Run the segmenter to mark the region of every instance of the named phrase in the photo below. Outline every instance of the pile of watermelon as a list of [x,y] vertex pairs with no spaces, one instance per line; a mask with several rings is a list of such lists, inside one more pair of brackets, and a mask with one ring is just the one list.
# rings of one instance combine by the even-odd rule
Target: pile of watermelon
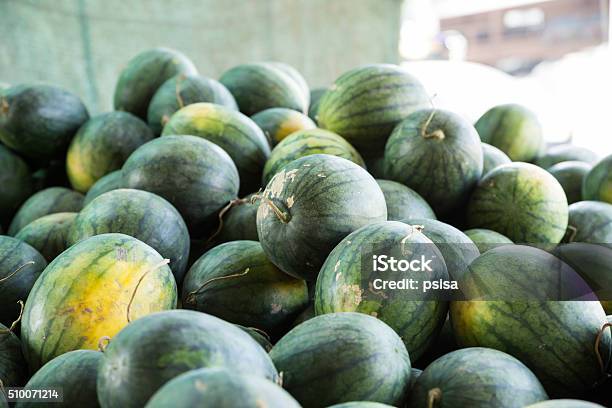
[[[0,296],[0,408],[8,407],[8,388],[62,388],[64,406],[87,407],[424,407],[428,408],[519,407],[599,407],[612,404],[612,276],[612,159],[573,145],[546,146],[537,116],[521,105],[492,106],[474,125],[454,112],[437,109],[419,80],[396,65],[373,64],[349,70],[326,88],[311,89],[297,69],[278,61],[235,65],[217,80],[200,75],[190,59],[176,50],[161,48],[142,52],[127,63],[115,84],[114,111],[93,116],[76,94],[52,85],[22,84],[0,89],[0,235]],[[380,291],[366,284],[374,278],[366,253],[394,254],[398,252],[436,259],[432,280],[461,282],[462,297],[416,296],[410,291]],[[22,399],[16,407],[38,406]]]

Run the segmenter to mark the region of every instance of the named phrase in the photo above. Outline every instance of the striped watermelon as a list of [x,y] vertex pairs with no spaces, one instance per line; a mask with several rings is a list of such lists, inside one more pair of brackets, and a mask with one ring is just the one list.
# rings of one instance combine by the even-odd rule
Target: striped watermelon
[[221,148],[205,139],[193,136],[166,136],[152,141],[140,147],[128,159],[122,169],[122,187],[145,190],[154,193],[168,200],[177,209],[184,219],[193,237],[206,236],[217,223],[217,212],[237,196],[239,185],[238,172],[229,155]]
[[385,148],[384,160],[386,177],[406,185],[421,195],[432,207],[438,216],[445,216],[461,207],[466,201],[470,192],[481,177],[483,169],[483,154],[481,144],[474,127],[462,117],[447,111],[426,109],[412,113],[396,127],[389,139]]
[[375,318],[359,313],[333,313],[315,317],[294,328],[279,341],[269,353],[278,371],[283,373],[283,387],[304,406],[316,408],[349,401],[370,401],[396,405],[402,403],[407,391],[411,373],[410,358],[399,336],[383,322]]
[[47,215],[39,218],[23,227],[14,237],[27,243],[37,250],[42,254],[48,263],[54,259],[67,248],[66,239],[71,226],[77,215],[75,212],[61,212]]
[[[20,387],[26,384],[28,371],[26,362],[21,351],[21,344],[19,338],[4,325],[0,323],[0,381],[3,387]],[[0,397],[4,391],[0,389]]]
[[482,174],[483,176],[493,169],[503,164],[511,163],[510,158],[506,154],[496,147],[483,142],[481,145],[483,150],[483,170]]
[[249,327],[257,328],[272,336],[280,336],[295,318],[308,305],[308,290],[305,282],[294,278],[282,272],[268,260],[259,242],[253,241],[233,241],[218,246],[205,253],[190,269],[185,278],[182,290],[182,303],[184,307],[196,310],[216,316],[226,321]]
[[309,117],[302,113],[288,108],[270,108],[254,114],[251,118],[263,131],[272,147],[275,146],[286,137],[294,132],[302,130],[315,129],[316,125]]
[[97,348],[99,339],[104,336],[113,336],[131,321],[151,313],[176,307],[177,295],[176,285],[170,269],[157,252],[137,239],[121,234],[103,234],[88,239],[73,246],[56,258],[44,271],[36,282],[26,302],[21,329],[24,353],[33,372],[55,357],[72,350]]
[[313,121],[318,122],[317,117],[318,117],[318,113],[320,102],[322,97],[329,88],[326,87],[322,88],[315,88],[310,91],[310,102],[308,111],[308,115]]
[[436,219],[436,215],[428,204],[418,193],[402,184],[393,181],[376,179],[376,180],[384,195],[387,207],[388,221],[407,220],[417,218],[425,218]]
[[383,152],[387,139],[396,125],[410,114],[429,105],[429,98],[422,84],[414,77],[398,66],[385,64],[375,64],[355,68],[341,75],[320,100],[317,117],[319,126],[341,135],[350,143],[363,153]]
[[582,200],[592,200],[603,201],[612,204],[612,153],[598,162],[584,178],[582,189]]
[[537,157],[544,143],[542,129],[537,117],[534,113],[522,106],[515,104],[505,104],[496,106],[490,109],[481,116],[476,123],[475,126],[482,141],[498,148],[507,155],[513,161],[523,161],[527,162],[531,161]]
[[439,300],[435,292],[424,293],[407,290],[388,290],[376,288],[376,279],[382,277],[381,272],[373,270],[370,259],[374,256],[393,256],[398,259],[417,259],[422,256],[429,260],[434,260],[431,266],[434,272],[394,272],[388,271],[383,274],[385,280],[398,281],[405,279],[413,279],[422,283],[425,280],[449,279],[442,255],[432,241],[409,225],[394,221],[387,221],[365,226],[350,234],[335,247],[321,268],[317,281],[315,296],[315,311],[317,315],[338,312],[358,312],[368,314],[378,318],[388,324],[402,338],[412,360],[417,360],[435,339],[447,316],[448,306],[447,302]]
[[270,154],[270,148],[265,136],[261,130],[252,120],[240,113],[223,106],[207,103],[196,103],[181,109],[173,115],[163,129],[162,136],[171,135],[187,135],[198,136],[218,145],[225,150],[235,163],[240,177],[240,194],[244,195],[258,191],[261,186],[261,177],[264,166]]
[[79,130],[69,146],[66,161],[66,170],[72,187],[79,192],[87,192],[95,182],[105,175],[120,168],[131,153],[143,144],[153,139],[154,136],[147,124],[137,117],[127,112],[111,112],[96,116],[87,121]]
[[563,242],[580,242],[598,244],[606,244],[612,248],[612,204],[595,201],[580,201],[569,206],[569,218],[567,230]]
[[520,361],[506,353],[486,348],[476,347],[454,351],[441,357],[429,365],[418,378],[408,400],[409,407],[464,408],[486,408],[493,407],[522,408],[526,405],[549,399],[538,378]]
[[179,74],[169,79],[161,85],[152,98],[148,108],[147,119],[149,125],[156,135],[161,134],[163,128],[173,114],[180,109],[191,104],[203,102],[207,102],[222,105],[233,110],[239,110],[234,98],[228,90],[220,83],[216,80],[196,75],[189,75]]
[[511,240],[505,236],[497,232],[491,230],[485,229],[479,229],[477,228],[464,231],[465,235],[472,241],[475,243],[480,253],[483,253],[493,248],[509,244],[514,244]]
[[582,200],[582,187],[584,178],[592,168],[592,165],[584,162],[574,161],[566,161],[553,165],[547,169],[559,182],[566,194],[569,205]]
[[64,187],[51,187],[36,193],[26,200],[15,215],[8,229],[8,235],[14,235],[31,222],[45,215],[62,212],[77,212],[81,210],[83,205],[84,195]]
[[7,227],[10,220],[19,207],[30,195],[33,189],[33,180],[28,166],[24,160],[0,144],[0,225]]
[[548,169],[558,163],[569,161],[577,161],[593,165],[598,161],[598,155],[591,150],[581,147],[568,144],[563,144],[550,147],[546,150],[544,154],[535,160],[535,164],[545,169]]
[[373,178],[362,168],[346,159],[330,155],[316,154],[296,159],[274,176],[261,196],[257,217],[258,235],[264,251],[271,261],[285,272],[295,277],[311,281],[315,280],[320,268],[331,250],[349,233],[367,224],[386,220],[387,216],[384,195]]
[[472,195],[467,210],[467,222],[469,228],[480,228],[491,229],[504,235],[514,242],[519,243],[559,243],[565,234],[568,218],[568,208],[566,196],[561,186],[556,179],[544,170],[534,165],[525,163],[513,163],[500,166],[487,174],[479,183]]
[[117,189],[104,194],[95,199],[80,212],[74,221],[65,242],[70,246],[93,236],[108,233],[122,233],[133,237],[149,245],[158,252],[161,256],[170,260],[169,265],[179,285],[186,271],[190,245],[190,239],[187,227],[178,211],[166,200],[154,194],[145,191],[128,189]]
[[359,153],[343,138],[331,132],[319,129],[297,131],[281,141],[273,150],[263,170],[263,184],[267,185],[274,175],[291,162],[301,157],[316,154],[326,154],[341,157],[351,161],[364,168],[365,164]]
[[97,181],[88,191],[84,199],[83,206],[85,206],[98,196],[105,193],[122,187],[122,174],[121,170],[116,170],[104,176]]
[[103,407],[142,407],[158,389],[167,382],[185,372],[199,368],[226,368],[234,374],[248,374],[276,381],[278,374],[270,358],[262,347],[240,328],[212,316],[197,312],[182,310],[172,310],[146,316],[131,323],[114,337],[105,350],[103,359],[100,365],[97,386],[99,403]]
[[197,70],[191,61],[184,55],[178,51],[166,48],[155,48],[141,52],[129,61],[126,67],[122,70],[114,91],[114,110],[127,111],[146,121],[148,107],[152,98],[158,89],[165,81],[178,74],[189,75],[197,75]]

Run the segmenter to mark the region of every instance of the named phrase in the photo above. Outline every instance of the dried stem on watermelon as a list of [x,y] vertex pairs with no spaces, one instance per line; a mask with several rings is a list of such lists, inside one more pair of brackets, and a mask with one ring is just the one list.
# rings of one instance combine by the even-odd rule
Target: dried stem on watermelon
[[268,333],[267,334],[264,330],[254,327],[247,327],[247,328],[256,332],[260,334],[265,337],[268,341],[271,341],[271,338]]
[[440,400],[442,393],[440,388],[436,387],[436,388],[431,389],[428,391],[428,395],[427,408],[433,408],[436,402]]
[[243,272],[229,275],[212,278],[204,282],[200,287],[195,290],[190,292],[186,297],[185,302],[189,304],[195,304],[195,298],[198,293],[211,283],[216,281],[228,279],[245,276],[250,272],[250,268],[246,268]]
[[605,376],[606,372],[606,368],[602,357],[599,348],[602,336],[607,328],[611,328],[611,332],[612,330],[612,323],[605,323],[599,331],[598,331],[595,342],[594,349],[596,356],[602,372]]
[[180,93],[180,85],[181,81],[185,80],[186,76],[184,74],[180,74],[177,79],[175,89],[176,98],[179,105],[179,108],[183,108],[185,106],[184,101]]
[[24,264],[20,266],[14,271],[8,275],[0,279],[0,283],[1,283],[9,279],[25,268],[26,266],[35,264],[35,261],[29,261]]
[[100,352],[104,352],[106,348],[109,344],[111,339],[109,336],[103,336],[99,339],[98,344],[98,349]]
[[438,95],[434,94],[430,99],[430,103],[432,106],[432,111],[429,116],[425,123],[421,129],[421,136],[427,139],[432,138],[440,140],[444,139],[445,136],[442,130],[437,129],[430,133],[428,133],[428,129],[437,111],[437,107],[435,105],[433,100]]
[[224,217],[227,212],[232,208],[236,206],[248,203],[250,201],[245,198],[239,199],[235,199],[229,202],[225,207],[221,209],[218,216],[219,222],[218,226],[214,233],[205,241],[204,247],[207,247],[218,235],[222,231],[224,224]]
[[138,289],[141,283],[148,274],[157,270],[163,266],[170,263],[170,259],[165,259],[154,266],[146,272],[140,277],[132,294],[129,302],[127,308],[126,314],[128,323],[131,323],[130,313],[131,307]]
[[24,303],[21,299],[17,302],[20,306],[20,311],[18,317],[15,321],[12,322],[11,326],[7,329],[0,330],[0,334],[5,333],[9,333],[13,331],[22,319],[24,308]]

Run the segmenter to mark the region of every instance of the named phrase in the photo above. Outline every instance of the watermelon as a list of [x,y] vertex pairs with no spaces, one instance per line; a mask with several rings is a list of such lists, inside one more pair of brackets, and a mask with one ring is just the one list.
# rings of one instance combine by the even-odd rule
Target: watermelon
[[349,401],[369,401],[397,405],[403,402],[409,383],[411,372],[410,358],[400,337],[388,325],[373,317],[359,313],[334,313],[318,316],[303,323],[293,329],[280,340],[269,353],[276,367],[283,375],[283,387],[304,406],[316,408]]
[[27,365],[23,357],[21,350],[21,344],[19,338],[5,326],[0,323],[0,396],[4,387],[20,387],[25,384],[27,377]]
[[462,117],[447,111],[424,109],[411,114],[395,128],[387,143],[384,156],[385,174],[389,179],[402,183],[415,190],[430,204],[437,215],[441,216],[449,214],[465,203],[471,190],[481,177],[483,169],[483,154],[481,144],[474,127]]
[[25,161],[0,144],[0,225],[8,226],[8,222],[20,206],[30,195],[33,189],[33,182],[29,168]]
[[232,206],[223,217],[223,224],[217,239],[218,243],[241,240],[245,240],[258,241],[257,229],[257,225],[256,221],[258,204],[253,201],[253,195],[249,195],[243,199],[235,200]]
[[470,263],[480,255],[478,248],[470,238],[458,229],[448,224],[432,219],[410,219],[401,221],[410,225],[417,225],[422,227],[421,232],[435,244],[443,256],[449,276],[454,279],[460,279],[466,271]]
[[351,402],[343,403],[331,405],[327,408],[392,408],[392,406],[390,405],[375,402],[365,401],[353,401]]
[[286,63],[274,61],[270,62],[266,62],[266,64],[270,65],[282,71],[288,76],[293,79],[300,89],[303,95],[306,95],[307,99],[307,107],[310,102],[310,88],[304,77],[302,75],[297,69],[290,65]]
[[565,161],[551,166],[548,170],[559,182],[566,194],[569,205],[582,200],[582,186],[584,178],[592,168],[592,165],[583,162],[575,161]]
[[511,163],[510,158],[506,154],[496,147],[483,142],[481,145],[483,150],[483,170],[482,174],[483,176],[493,169],[503,164]]
[[222,74],[220,81],[233,95],[242,113],[250,116],[269,108],[281,107],[295,110],[304,113],[308,111],[309,94],[300,81],[296,81],[295,72],[289,73],[286,67],[280,66],[273,63],[262,62],[237,65]]
[[239,374],[223,368],[203,368],[196,370],[190,371],[175,378],[167,383],[156,392],[146,405],[147,408],[165,408],[170,406],[176,408],[207,407],[251,407],[274,408],[301,408],[294,398],[279,386],[268,380],[256,376]]
[[316,129],[316,125],[309,117],[302,113],[288,108],[270,108],[254,114],[251,118],[263,131],[272,147],[276,146],[279,142],[292,133],[302,130]]
[[320,129],[297,131],[281,141],[274,149],[265,165],[263,172],[263,184],[267,185],[274,175],[291,162],[301,157],[316,154],[326,154],[341,157],[351,161],[361,167],[365,167],[364,161],[358,152],[345,140],[340,136],[328,131]]
[[570,399],[557,399],[545,401],[530,405],[524,408],[606,408],[601,405],[586,401]]
[[348,160],[331,155],[315,154],[298,159],[290,163],[273,177],[261,196],[257,216],[257,225],[258,235],[264,251],[270,260],[282,270],[292,276],[310,281],[314,281],[329,252],[348,234],[366,224],[387,220],[386,206],[383,194],[376,182],[364,169]]
[[[55,358],[43,366],[40,370],[35,373],[25,386],[26,390],[48,389],[53,388],[62,390],[62,407],[99,407],[96,389],[98,367],[102,357],[102,352],[90,350],[76,350],[64,354]],[[16,404],[14,408],[32,408],[39,407],[41,403],[23,401]]]
[[284,273],[268,260],[259,242],[253,241],[234,241],[219,245],[204,254],[190,269],[185,278],[182,291],[182,303],[185,308],[193,309],[216,316],[226,321],[249,327],[257,328],[274,337],[280,336],[300,312],[308,306],[308,290],[305,282],[294,278]]
[[603,201],[612,204],[612,155],[610,155],[597,162],[585,177],[583,181],[582,192],[582,200],[592,200]]
[[101,178],[90,188],[85,196],[83,204],[85,206],[98,196],[105,193],[122,187],[122,174],[121,170],[116,170],[106,175]]
[[44,271],[36,282],[26,302],[22,322],[21,331],[24,353],[32,371],[54,358],[69,351],[79,349],[97,349],[100,337],[113,336],[131,321],[151,313],[176,307],[177,289],[171,270],[156,251],[142,242],[126,235],[113,233],[94,236],[71,247],[55,259]]
[[426,368],[415,383],[408,401],[409,407],[466,408],[510,407],[522,408],[526,405],[540,401],[547,400],[548,396],[538,378],[521,362],[510,355],[500,351],[479,347],[474,347],[455,351],[445,355],[435,361]]
[[240,192],[242,196],[259,190],[261,186],[261,177],[264,166],[270,154],[269,145],[264,134],[254,122],[244,115],[223,106],[207,103],[196,103],[181,109],[173,115],[163,129],[162,136],[171,135],[189,135],[201,137],[219,146],[227,152],[236,165],[240,178]]
[[[351,233],[334,248],[321,268],[317,281],[315,299],[315,313],[318,315],[337,312],[358,312],[368,314],[378,318],[389,325],[402,338],[412,360],[417,360],[435,339],[447,316],[448,304],[434,291],[423,293],[419,291],[396,289],[386,289],[381,286],[385,280],[399,282],[409,278],[418,282],[422,288],[425,280],[435,281],[449,278],[442,255],[432,241],[413,227],[397,221],[385,221],[379,223],[367,225]],[[422,258],[432,261],[431,272],[423,271],[387,271],[383,273],[374,269],[371,260],[374,256],[380,257],[385,256],[409,261]]]
[[436,219],[435,214],[429,205],[418,193],[406,186],[396,182],[388,180],[382,180],[378,179],[376,180],[384,195],[387,207],[388,221],[395,221],[404,219],[425,218]]
[[77,96],[59,87],[47,85],[17,85],[3,92],[0,98],[0,141],[12,149],[29,158],[37,160],[46,160],[62,156],[72,138],[80,126],[88,120],[89,116],[87,109]]
[[187,227],[178,211],[166,200],[154,194],[145,191],[128,189],[117,189],[101,195],[95,199],[82,210],[73,222],[66,240],[67,245],[70,246],[93,236],[108,233],[122,233],[133,237],[149,245],[158,252],[161,256],[170,260],[169,265],[179,285],[186,271],[190,245],[190,239]]
[[66,159],[66,170],[72,186],[75,190],[85,193],[90,189],[95,182],[105,175],[120,168],[133,151],[143,144],[153,139],[153,134],[145,122],[130,113],[124,112],[110,112],[93,117],[80,128],[69,147]]
[[48,263],[54,259],[67,248],[66,239],[77,213],[73,212],[64,212],[46,215],[35,220],[23,227],[14,237],[27,243],[37,250],[42,254]]
[[276,380],[278,374],[265,350],[246,333],[239,328],[212,316],[197,312],[182,310],[172,310],[146,316],[131,323],[114,337],[104,351],[104,357],[100,365],[97,385],[99,402],[102,407],[142,407],[157,390],[167,382],[185,372],[199,368],[226,368],[234,374],[250,374],[258,377]]
[[114,110],[127,111],[146,121],[148,108],[151,100],[158,89],[165,81],[178,74],[191,75],[197,74],[197,70],[191,61],[184,55],[178,51],[166,48],[155,48],[141,52],[129,61],[126,66],[121,72],[114,93]]
[[569,218],[567,231],[562,242],[581,242],[597,244],[606,244],[612,248],[612,204],[595,201],[580,201],[569,206]]
[[310,91],[310,102],[308,111],[308,115],[313,121],[317,122],[318,113],[320,102],[322,97],[329,88],[326,87],[322,88],[315,88]]
[[341,135],[350,143],[363,153],[383,152],[388,137],[396,125],[410,114],[429,105],[429,97],[423,85],[414,77],[398,66],[387,64],[373,64],[355,68],[341,75],[321,98],[316,118],[319,126]]
[[590,290],[569,267],[553,255],[536,248],[517,245],[508,245],[489,250],[472,262],[461,286],[467,300],[451,302],[450,315],[454,334],[460,346],[465,347],[479,346],[492,348],[509,353],[525,364],[535,373],[551,396],[563,396],[588,390],[601,378],[602,370],[608,367],[612,346],[611,333],[607,330],[601,338],[600,351],[604,367],[599,365],[594,348],[595,338],[606,321],[606,316],[599,302],[568,300],[578,298],[593,299],[583,294]]
[[522,106],[515,104],[505,104],[496,106],[490,109],[481,116],[476,123],[475,127],[482,141],[500,149],[505,154],[513,161],[520,161],[529,162],[536,158],[542,148],[544,142],[542,129],[540,124],[536,115],[528,109]]
[[242,330],[249,334],[253,340],[255,340],[267,353],[271,350],[273,346],[267,333],[255,328],[251,327],[247,327],[236,325],[238,327]]
[[15,215],[8,229],[8,235],[14,235],[31,222],[43,216],[55,213],[64,212],[76,212],[80,211],[83,205],[84,196],[78,192],[62,187],[50,187],[35,194],[26,200]]
[[17,302],[21,301],[25,302],[36,280],[47,265],[47,263],[42,255],[30,245],[15,238],[0,235],[0,323],[9,326],[19,318],[20,307]]
[[568,206],[566,197],[562,187],[554,177],[544,170],[534,165],[526,163],[513,163],[500,166],[488,173],[479,183],[472,195],[467,210],[467,223],[469,228],[480,228],[491,229],[504,235],[514,242],[519,243],[559,243],[565,234],[568,218]]
[[562,144],[549,147],[542,156],[538,157],[535,161],[535,164],[545,169],[548,169],[558,163],[569,161],[578,161],[593,165],[598,161],[598,155],[591,150],[581,147],[568,144]]
[[196,75],[187,75],[179,74],[169,79],[162,84],[156,92],[153,97],[148,108],[147,119],[149,125],[156,135],[161,134],[162,129],[174,113],[185,106],[196,103],[203,102],[208,102],[224,106],[232,110],[239,110],[234,98],[228,90],[220,83],[216,80]]
[[491,230],[485,229],[479,229],[477,228],[464,231],[465,235],[472,241],[475,243],[480,253],[483,253],[493,248],[509,244],[514,244],[511,240],[505,236],[497,232]]
[[217,212],[231,200],[237,197],[239,185],[238,172],[229,155],[222,149],[209,141],[193,136],[167,136],[147,143],[135,151],[128,159],[122,169],[122,185],[127,188],[139,189],[152,192],[170,201],[184,218],[192,236],[205,236],[210,228],[216,226]]

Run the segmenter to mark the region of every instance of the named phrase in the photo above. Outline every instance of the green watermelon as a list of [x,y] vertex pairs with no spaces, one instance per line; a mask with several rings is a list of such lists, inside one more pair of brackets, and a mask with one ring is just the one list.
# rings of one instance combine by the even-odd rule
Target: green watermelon
[[95,199],[82,210],[73,222],[66,240],[67,245],[71,246],[93,236],[108,233],[122,233],[133,237],[149,245],[158,252],[161,256],[170,260],[169,265],[179,285],[186,271],[190,245],[190,239],[187,227],[178,211],[166,200],[154,194],[145,191],[128,189],[117,189],[101,195]]
[[569,205],[582,200],[582,186],[584,178],[592,168],[592,165],[583,162],[575,161],[565,161],[554,165],[547,169],[559,182],[566,194]]
[[224,408],[243,407],[282,408],[301,408],[294,398],[279,386],[268,380],[256,376],[239,374],[223,368],[203,368],[196,370],[190,371],[175,378],[168,382],[155,393],[146,405],[147,408],[163,408],[172,407],[177,408],[208,407]]
[[582,200],[592,200],[603,201],[612,204],[612,154],[597,162],[595,165],[584,178],[582,188]]
[[315,280],[320,268],[331,250],[348,234],[365,225],[387,219],[386,205],[383,194],[376,182],[364,169],[348,160],[331,155],[315,154],[298,159],[290,163],[273,177],[261,196],[257,216],[257,225],[258,235],[264,251],[271,261],[285,272],[295,277],[311,281]]
[[467,210],[467,223],[469,228],[480,228],[491,229],[504,235],[514,242],[519,243],[559,243],[565,233],[568,217],[568,206],[566,197],[562,187],[554,177],[544,170],[534,165],[526,163],[513,163],[500,166],[488,173],[479,183],[472,195]]
[[87,109],[77,96],[61,88],[48,85],[19,85],[4,91],[0,97],[0,141],[12,149],[29,158],[39,160],[47,160],[63,155],[72,138],[80,126],[88,120],[89,116]]
[[148,108],[151,100],[158,89],[165,81],[178,74],[191,75],[197,74],[197,70],[191,61],[184,55],[178,51],[166,48],[154,48],[142,52],[132,58],[122,70],[114,91],[114,110],[127,111],[146,121]]
[[253,202],[253,195],[249,195],[243,199],[235,200],[231,207],[223,217],[222,222],[222,227],[217,238],[217,242],[225,242],[241,240],[245,240],[258,241],[257,228],[257,221],[256,223],[258,203]]
[[268,379],[276,380],[278,374],[270,358],[262,347],[246,333],[239,328],[212,316],[197,312],[182,310],[172,310],[143,317],[131,323],[115,336],[104,351],[104,357],[100,365],[97,385],[99,402],[102,407],[142,407],[157,390],[170,380],[185,372],[199,368],[216,367],[226,368],[234,374],[249,374]]
[[28,371],[26,362],[21,351],[21,344],[19,339],[13,332],[9,331],[9,328],[0,323],[0,396],[4,387],[20,387],[26,384]]
[[67,248],[66,239],[77,213],[73,212],[63,212],[46,215],[35,220],[23,227],[15,236],[15,238],[24,241],[40,252],[49,263]]
[[42,255],[30,245],[15,238],[0,235],[0,323],[9,326],[19,318],[20,307],[17,302],[21,301],[25,302],[36,280],[47,265],[47,263]]
[[223,106],[207,103],[196,103],[181,109],[173,115],[163,129],[162,136],[171,135],[187,135],[198,136],[219,146],[227,152],[236,165],[240,178],[240,194],[244,195],[258,191],[261,186],[261,177],[264,166],[270,154],[270,148],[265,136],[261,130],[252,120],[240,113]]
[[291,134],[298,131],[303,130],[315,129],[316,125],[309,117],[302,113],[288,108],[270,108],[254,114],[251,118],[262,130],[266,136],[271,146],[275,146],[286,137]]
[[411,372],[410,358],[400,337],[387,325],[374,317],[359,313],[333,313],[315,317],[294,328],[279,341],[269,353],[276,367],[283,375],[283,387],[304,406],[316,408],[349,401],[369,401],[397,405],[402,403],[408,388]]
[[209,228],[216,226],[217,212],[231,200],[237,197],[239,185],[238,172],[230,157],[223,149],[204,139],[193,136],[167,136],[147,143],[135,151],[128,159],[122,169],[123,176],[122,183],[123,187],[150,191],[170,201],[182,215],[193,237],[207,235]]
[[207,102],[222,105],[232,110],[239,110],[234,98],[228,90],[220,83],[216,80],[196,75],[186,75],[180,74],[169,79],[163,83],[156,92],[153,97],[148,108],[147,119],[149,125],[156,135],[161,134],[163,128],[173,114],[180,109],[188,105],[201,102]]
[[226,321],[249,327],[257,328],[274,337],[281,335],[300,312],[308,306],[308,290],[305,282],[294,278],[284,273],[268,260],[259,242],[253,241],[234,241],[219,245],[204,254],[190,269],[185,278],[182,291],[182,301],[183,307],[196,310],[216,316]]
[[127,112],[110,112],[93,117],[80,128],[69,147],[66,159],[66,170],[72,186],[75,190],[86,193],[97,180],[111,172],[120,169],[131,153],[143,144],[153,139],[154,135],[146,124],[141,119]]
[[[436,281],[449,278],[442,255],[432,241],[413,227],[397,221],[385,221],[380,223],[367,225],[350,234],[335,247],[321,268],[317,281],[315,299],[315,311],[317,315],[338,312],[359,312],[374,316],[386,323],[400,336],[406,346],[412,360],[417,360],[435,339],[447,316],[448,304],[440,299],[435,291],[424,293],[420,291],[396,289],[387,289],[381,286],[385,280],[398,282],[411,278],[419,283],[422,289],[425,280]],[[421,271],[387,271],[383,274],[372,267],[372,256],[409,260],[423,258],[433,261],[431,268],[433,272]]]
[[483,176],[493,169],[503,164],[511,163],[510,158],[506,154],[496,147],[483,142],[481,145],[483,150],[483,170],[482,174]]
[[465,235],[472,241],[475,243],[480,253],[483,253],[493,248],[509,244],[514,244],[511,240],[505,236],[497,232],[491,230],[485,229],[477,229],[471,229],[464,231]]
[[387,207],[388,221],[395,221],[404,219],[425,218],[436,219],[435,214],[429,205],[418,193],[402,184],[393,181],[376,179],[376,180],[384,195]]
[[[89,350],[75,350],[57,357],[46,364],[34,374],[25,386],[25,390],[60,388],[63,394],[62,407],[70,408],[91,407],[99,407],[96,389],[98,367],[103,355],[100,351]],[[34,408],[39,407],[41,403],[23,401],[16,404],[14,408]]]
[[570,399],[557,399],[545,401],[530,405],[524,408],[606,408],[601,405],[586,401]]
[[409,219],[401,221],[407,224],[414,225],[422,227],[421,232],[435,244],[440,251],[444,259],[449,276],[454,279],[460,279],[466,271],[470,263],[480,255],[478,248],[470,238],[458,229],[448,224],[432,219]]
[[332,405],[327,408],[392,408],[392,406],[390,405],[375,402],[365,401],[354,401]]
[[322,88],[315,88],[310,91],[310,102],[308,111],[308,115],[313,121],[318,122],[318,112],[321,99],[325,93],[329,88],[326,87]]
[[90,188],[85,196],[83,204],[85,206],[98,196],[105,193],[122,187],[122,174],[121,170],[116,170],[106,175],[101,178]]
[[569,206],[569,218],[567,231],[562,242],[581,242],[597,244],[606,244],[612,248],[612,204],[595,201],[580,201]]
[[252,339],[254,339],[267,353],[271,350],[273,346],[267,333],[263,332],[262,330],[251,327],[247,327],[235,325],[250,335]]
[[281,141],[273,150],[263,170],[263,184],[267,185],[274,175],[291,162],[301,157],[316,154],[324,154],[341,157],[351,161],[361,167],[365,167],[364,161],[358,152],[344,139],[340,136],[328,131],[320,129],[307,130],[297,131]]
[[26,302],[21,329],[24,353],[32,371],[36,371],[39,367],[57,356],[76,349],[96,349],[100,338],[104,336],[112,337],[131,321],[151,313],[176,307],[177,297],[176,284],[171,271],[162,258],[155,250],[142,242],[126,235],[113,233],[94,236],[71,247],[55,259],[44,271],[36,282]]
[[[465,347],[479,346],[492,348],[509,353],[525,364],[535,373],[551,396],[564,396],[588,390],[601,378],[602,370],[597,360],[594,345],[598,333],[606,321],[606,316],[599,302],[569,300],[581,295],[586,287],[569,267],[553,255],[536,248],[517,245],[508,245],[489,250],[472,262],[460,287],[468,300],[451,302],[450,313],[454,334],[460,346]],[[608,367],[612,345],[610,332],[606,331],[601,339],[600,352],[603,359],[604,369]]]
[[522,161],[527,162],[531,161],[537,157],[544,143],[543,134],[541,126],[536,115],[525,107],[515,104],[505,104],[496,106],[490,109],[481,116],[476,123],[475,127],[482,141],[498,148],[508,156],[513,161]]
[[374,64],[359,67],[342,74],[321,98],[316,119],[320,127],[339,134],[364,154],[383,151],[388,137],[396,125],[410,114],[429,105],[429,97],[423,85],[414,77],[398,66],[387,64]]
[[548,399],[546,392],[538,379],[523,363],[506,353],[486,348],[476,347],[454,351],[441,357],[428,366],[419,377],[413,388],[408,401],[408,406],[416,408],[422,407],[451,408],[487,408],[491,407],[522,408],[526,405]]
[[33,195],[24,202],[15,215],[8,229],[8,235],[14,235],[31,222],[43,216],[55,213],[64,212],[79,212],[83,206],[84,196],[78,192],[62,187],[50,187]]
[[280,66],[273,63],[262,62],[237,65],[222,74],[220,81],[233,95],[242,113],[250,116],[269,108],[281,107],[295,110],[304,113],[308,111],[309,94],[300,81],[296,81],[295,72],[289,73],[286,67]]
[[29,197],[33,189],[33,182],[31,174],[27,164],[18,156],[0,144],[0,225],[8,226],[8,223],[21,204]]
[[548,169],[558,163],[569,161],[577,161],[593,165],[598,161],[598,155],[591,150],[581,147],[568,144],[562,144],[549,147],[542,156],[538,157],[535,161],[535,164],[545,169]]
[[483,169],[483,154],[481,144],[474,127],[460,116],[447,111],[424,109],[411,114],[395,128],[387,143],[384,156],[385,174],[388,178],[406,185],[421,195],[432,207],[438,216],[448,215],[466,202],[470,192],[481,177]]

